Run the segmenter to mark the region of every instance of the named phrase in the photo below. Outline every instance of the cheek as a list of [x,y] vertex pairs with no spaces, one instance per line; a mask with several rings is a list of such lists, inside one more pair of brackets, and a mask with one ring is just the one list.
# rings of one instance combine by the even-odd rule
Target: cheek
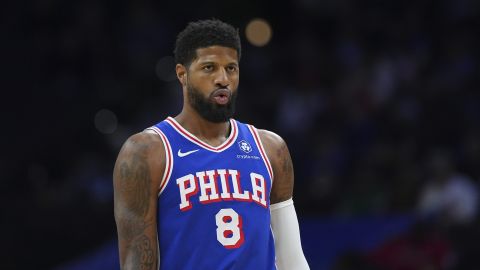
[[210,87],[211,89],[212,82],[211,84],[212,79],[207,76],[194,76],[196,77],[191,77],[190,81],[190,85],[191,85],[200,90],[208,89]]
[[235,75],[230,75],[229,78],[231,83],[237,85],[238,85],[239,81],[239,75],[237,74]]
[[232,85],[236,88],[237,88],[239,84],[239,79],[237,75],[236,78],[232,80]]

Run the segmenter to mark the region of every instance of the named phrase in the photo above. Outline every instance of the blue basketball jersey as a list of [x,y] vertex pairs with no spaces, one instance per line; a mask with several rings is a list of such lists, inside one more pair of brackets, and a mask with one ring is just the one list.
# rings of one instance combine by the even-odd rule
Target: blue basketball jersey
[[171,270],[195,269],[204,270],[227,269],[250,270],[269,270],[276,269],[275,262],[274,241],[270,225],[270,193],[272,181],[272,169],[262,145],[257,130],[252,126],[230,119],[230,135],[222,145],[215,147],[208,145],[183,128],[175,119],[169,117],[163,121],[150,128],[162,138],[166,151],[166,169],[162,180],[158,201],[157,226],[160,255],[160,270]]

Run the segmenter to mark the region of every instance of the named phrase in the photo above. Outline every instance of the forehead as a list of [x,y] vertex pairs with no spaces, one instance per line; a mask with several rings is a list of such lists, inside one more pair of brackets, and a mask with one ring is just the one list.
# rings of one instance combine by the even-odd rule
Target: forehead
[[197,56],[193,63],[214,62],[219,62],[238,63],[238,54],[236,50],[232,48],[228,47],[218,46],[209,46],[211,47],[200,48],[195,51]]

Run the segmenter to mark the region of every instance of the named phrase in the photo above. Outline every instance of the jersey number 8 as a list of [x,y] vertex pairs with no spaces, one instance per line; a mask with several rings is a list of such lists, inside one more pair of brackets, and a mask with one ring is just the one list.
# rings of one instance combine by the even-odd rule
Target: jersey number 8
[[215,216],[217,228],[216,231],[217,239],[224,247],[229,249],[236,248],[240,247],[244,241],[244,235],[242,229],[242,220],[240,216],[233,209],[229,208],[225,208],[220,210]]

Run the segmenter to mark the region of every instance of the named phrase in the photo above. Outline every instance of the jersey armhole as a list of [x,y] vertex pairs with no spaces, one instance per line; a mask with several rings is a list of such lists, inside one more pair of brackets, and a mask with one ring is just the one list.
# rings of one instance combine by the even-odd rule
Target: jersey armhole
[[173,156],[171,146],[167,138],[163,132],[157,127],[156,126],[152,126],[152,127],[146,129],[154,132],[159,135],[161,139],[165,149],[165,168],[163,176],[159,186],[159,191],[158,195],[159,197],[167,185],[170,179],[171,173],[172,175],[173,161]]
[[250,125],[247,125],[252,135],[259,150],[268,172],[271,180],[271,184],[273,184],[274,179],[273,170],[269,159],[267,155],[266,156],[266,151],[265,151],[259,135],[257,130],[254,126]]

